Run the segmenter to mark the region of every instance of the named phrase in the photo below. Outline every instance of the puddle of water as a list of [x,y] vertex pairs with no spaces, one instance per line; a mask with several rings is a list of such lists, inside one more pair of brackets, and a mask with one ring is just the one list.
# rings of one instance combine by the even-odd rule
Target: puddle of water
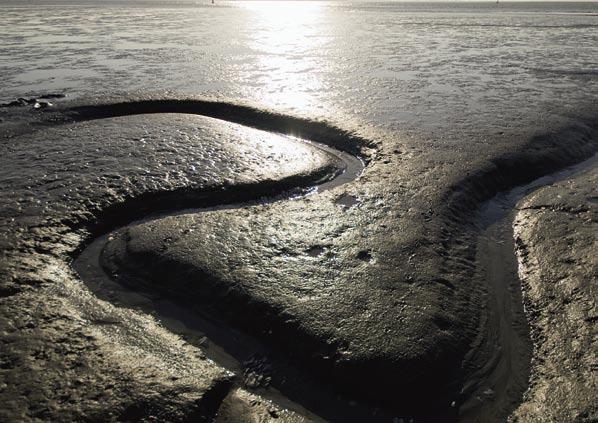
[[355,196],[347,194],[344,194],[340,196],[335,200],[335,204],[339,205],[344,209],[348,209],[358,204],[359,204],[359,199]]
[[313,257],[317,257],[323,254],[326,250],[327,249],[323,246],[313,246],[305,251],[309,256]]

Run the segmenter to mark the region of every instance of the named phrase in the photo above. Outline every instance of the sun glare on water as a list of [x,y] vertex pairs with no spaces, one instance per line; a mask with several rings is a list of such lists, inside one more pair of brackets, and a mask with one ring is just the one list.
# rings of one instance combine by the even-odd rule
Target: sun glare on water
[[239,6],[247,10],[251,24],[249,39],[249,46],[257,53],[259,64],[258,68],[263,70],[263,81],[264,89],[261,100],[270,106],[290,108],[300,111],[312,109],[316,103],[314,93],[323,88],[318,70],[322,65],[319,52],[323,42],[321,31],[324,12],[322,4],[317,2],[291,1],[239,1]]
[[321,3],[309,1],[277,1],[266,0],[262,1],[247,1],[239,2],[241,7],[257,12],[270,19],[276,19],[299,18],[306,16],[309,16],[321,9]]

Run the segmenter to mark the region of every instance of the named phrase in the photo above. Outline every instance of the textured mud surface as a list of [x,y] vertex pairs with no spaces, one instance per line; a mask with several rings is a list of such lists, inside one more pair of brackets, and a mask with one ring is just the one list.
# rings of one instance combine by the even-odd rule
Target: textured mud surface
[[596,202],[596,187],[598,183],[598,172],[595,168],[579,176],[542,189],[520,203],[515,225],[516,248],[520,266],[520,275],[523,283],[525,304],[531,321],[535,347],[531,385],[525,401],[514,414],[512,421],[531,422],[556,421],[589,422],[598,420],[598,409],[596,405],[596,319],[597,313],[596,294],[598,271],[597,251],[598,209]]
[[[509,313],[500,313],[500,298],[516,297],[517,290],[502,284],[513,258],[504,237],[488,244],[494,233],[477,225],[480,205],[497,193],[579,160],[595,152],[598,109],[596,3],[489,2],[485,3],[285,2],[283,7],[257,2],[155,2],[54,0],[44,3],[0,0],[0,106],[0,134],[0,421],[111,419],[157,421],[234,420],[307,420],[409,422],[411,418],[448,422],[458,412],[462,421],[503,421],[521,400],[521,371],[514,379],[505,346],[511,345]],[[368,165],[360,179],[302,199],[289,200],[303,190],[279,195],[287,189],[311,186],[338,173],[338,161],[324,153],[265,134],[246,130],[221,120],[321,142],[364,158]],[[575,409],[573,396],[535,376],[531,391],[517,416],[565,422],[560,406]],[[113,273],[108,278],[97,261],[107,240],[103,263]],[[222,119],[218,122],[180,114],[197,113]],[[180,283],[186,279],[193,290],[183,296]],[[143,101],[122,104],[117,94]],[[193,208],[225,205],[201,214]],[[558,352],[536,350],[548,358]],[[545,374],[560,374],[556,364]]]
[[[473,145],[468,153],[446,150],[419,155],[422,147],[364,127],[356,135],[330,125],[224,103],[146,98],[123,103],[69,102],[41,110],[15,107],[3,112],[3,186],[8,187],[2,199],[2,390],[5,420],[80,418],[151,420],[232,419],[251,414],[253,419],[301,419],[302,409],[291,412],[261,396],[258,389],[267,375],[265,363],[245,374],[242,389],[238,377],[207,358],[201,341],[175,335],[148,313],[92,294],[69,264],[96,237],[154,213],[175,212],[171,217],[155,216],[111,234],[99,259],[113,279],[150,297],[168,299],[185,309],[204,314],[254,338],[333,392],[341,394],[360,411],[366,403],[370,421],[390,415],[427,421],[456,419],[460,405],[484,384],[476,376],[494,354],[488,342],[488,290],[476,260],[478,228],[473,220],[481,203],[499,192],[589,156],[596,150],[596,127],[591,121],[520,134],[527,140],[509,139],[485,153],[488,145]],[[337,176],[343,166],[338,156],[272,132],[296,135],[365,157],[368,164],[360,178],[310,196],[292,199],[282,193],[315,185]],[[309,410],[334,421],[326,405],[298,402]],[[514,392],[495,419],[504,420],[522,393]],[[226,206],[201,212],[187,207]],[[187,114],[205,114],[235,123]],[[357,411],[355,421],[365,421]]]
[[[3,405],[0,413],[2,421],[108,419],[173,421],[208,420],[213,417],[231,386],[232,374],[206,359],[200,350],[165,330],[150,316],[100,301],[89,292],[69,266],[70,259],[94,233],[103,227],[149,211],[143,207],[161,208],[201,201],[202,191],[222,200],[228,198],[231,184],[241,188],[235,195],[242,198],[245,189],[266,195],[331,177],[338,171],[335,158],[306,144],[234,124],[198,116],[161,114],[70,123],[33,129],[26,125],[6,125],[2,147],[2,171],[1,230],[2,234],[0,327],[2,335],[0,393]],[[62,114],[61,123],[71,120]],[[126,201],[140,198],[140,203]]]

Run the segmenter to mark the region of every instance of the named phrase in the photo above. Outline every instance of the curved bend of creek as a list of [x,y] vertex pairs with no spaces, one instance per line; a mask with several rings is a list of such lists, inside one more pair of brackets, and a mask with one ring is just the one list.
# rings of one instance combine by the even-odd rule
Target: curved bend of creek
[[[190,309],[166,298],[132,289],[110,278],[100,265],[100,255],[105,242],[122,226],[96,238],[73,261],[73,267],[94,294],[118,306],[134,308],[153,315],[167,328],[203,350],[206,356],[236,374],[237,384],[313,421],[364,422],[386,422],[411,421],[405,417],[397,417],[398,410],[385,410],[364,402],[356,402],[339,394],[316,378],[309,375],[283,354],[273,350],[257,339],[195,309]],[[485,366],[477,371],[471,378],[469,387],[464,387],[467,399],[460,408],[458,422],[491,422],[504,420],[519,402],[528,382],[531,351],[529,331],[523,310],[512,231],[512,221],[517,202],[537,188],[568,177],[597,163],[595,157],[581,164],[539,179],[531,183],[497,195],[483,204],[479,210],[477,221],[479,232],[477,255],[478,266],[488,286],[489,351]],[[358,157],[332,147],[310,141],[298,140],[305,142],[334,156],[341,162],[344,170],[331,179],[307,189],[286,191],[269,198],[244,199],[239,203],[230,202],[203,208],[173,210],[145,216],[125,226],[131,226],[171,215],[237,208],[277,201],[290,201],[301,196],[314,194],[352,181],[361,174],[365,164]]]

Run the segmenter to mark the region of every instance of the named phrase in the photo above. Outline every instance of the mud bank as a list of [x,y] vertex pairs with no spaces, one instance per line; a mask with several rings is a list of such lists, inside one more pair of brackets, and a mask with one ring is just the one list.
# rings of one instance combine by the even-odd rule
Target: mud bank
[[[108,242],[103,260],[112,277],[150,298],[169,299],[187,309],[215,316],[283,355],[333,393],[340,392],[351,408],[363,406],[383,421],[387,413],[420,421],[457,420],[459,406],[482,385],[476,378],[488,362],[495,344],[487,338],[490,326],[488,289],[476,258],[479,232],[474,217],[483,201],[503,190],[584,158],[596,150],[596,129],[587,123],[534,138],[519,150],[477,162],[465,178],[454,171],[416,171],[431,168],[428,159],[404,153],[391,138],[358,136],[328,125],[240,106],[194,100],[144,99],[109,104],[68,104],[26,116],[23,112],[3,127],[7,157],[23,168],[31,168],[53,153],[66,173],[40,165],[40,174],[23,181],[10,172],[2,176],[11,186],[3,217],[3,318],[8,348],[3,352],[7,377],[15,382],[5,394],[8,417],[101,416],[93,404],[94,395],[110,395],[113,416],[181,420],[202,414],[207,421],[217,414],[225,396],[228,409],[242,409],[234,375],[206,358],[202,342],[186,342],[173,335],[146,313],[113,305],[90,294],[68,263],[97,236],[153,212],[177,211],[176,215],[151,220],[122,230]],[[316,196],[260,202],[260,196],[274,197],[292,188],[307,188],[339,175],[339,159],[306,147],[285,149],[291,139],[268,148],[284,148],[273,160],[272,151],[247,148],[241,155],[238,145],[267,142],[272,135],[233,128],[225,122],[214,125],[203,118],[168,114],[204,114],[271,131],[304,137],[363,156],[369,164],[357,182],[348,180]],[[207,207],[256,199],[238,208],[180,213],[186,207]],[[191,167],[204,150],[228,164]],[[46,353],[31,350],[32,338],[41,339],[39,350],[58,343],[67,347]],[[80,364],[70,366],[63,383],[51,375],[64,373],[64,353]],[[24,313],[34,317],[28,320],[38,332],[32,334],[18,321]],[[82,159],[91,150],[98,160],[116,157],[101,166]],[[65,145],[55,152],[45,138],[65,139]],[[35,381],[35,368],[57,369]],[[496,421],[504,420],[515,405],[496,412]],[[20,394],[33,388],[39,393],[35,402]],[[102,151],[99,143],[112,138],[119,140]],[[144,138],[143,151],[127,151],[122,144],[137,148]],[[82,396],[74,407],[66,400]],[[203,399],[209,410],[198,411]],[[324,417],[334,421],[334,411]],[[126,379],[116,377],[125,369]]]
[[596,285],[598,266],[596,259],[597,210],[596,203],[596,186],[598,175],[595,165],[578,176],[554,184],[538,191],[518,204],[518,211],[515,222],[515,237],[520,276],[523,283],[525,307],[530,320],[535,347],[530,388],[523,403],[513,415],[512,421],[525,422],[557,421],[590,422],[598,419],[598,410],[595,399],[596,383],[593,367],[596,361]]
[[[489,308],[488,319],[495,321],[487,327],[491,330],[487,334],[488,346],[495,345],[488,353],[487,364],[473,380],[478,379],[481,383],[463,408],[462,418],[466,421],[473,419],[484,421],[497,417],[497,410],[512,409],[522,401],[522,397],[512,396],[513,392],[523,393],[526,389],[530,375],[530,365],[532,357],[532,341],[530,337],[528,320],[532,320],[529,312],[531,305],[528,300],[524,311],[516,250],[520,251],[520,245],[513,242],[514,236],[513,225],[519,208],[518,203],[525,203],[538,196],[538,192],[555,190],[555,185],[569,180],[594,168],[598,162],[598,157],[594,156],[584,162],[541,177],[527,184],[518,186],[511,190],[500,193],[482,205],[478,219],[480,233],[477,249],[479,268],[488,285],[488,301],[495,306]],[[495,403],[493,407],[484,406],[476,408],[475,404],[484,403],[485,397],[492,397]],[[579,239],[584,237],[573,229],[568,236]],[[468,407],[473,407],[476,416],[468,416]],[[559,239],[548,236],[552,243],[559,243]],[[583,196],[583,190],[576,190],[576,196]],[[538,347],[538,337],[535,335],[535,346]],[[583,301],[592,302],[589,295]],[[561,194],[555,193],[554,198],[561,198]],[[560,345],[557,351],[564,351]]]
[[98,232],[138,215],[166,207],[194,205],[204,192],[221,202],[230,198],[278,193],[327,181],[340,172],[336,157],[300,142],[216,120],[184,115],[153,115],[150,121],[141,116],[123,123],[117,118],[93,122],[75,121],[55,108],[42,115],[22,110],[13,121],[7,118],[3,133],[3,186],[7,188],[2,203],[2,259],[1,263],[2,297],[2,417],[3,421],[104,419],[186,421],[193,418],[209,422],[232,387],[232,374],[208,360],[201,351],[163,329],[155,319],[132,310],[116,308],[92,296],[69,265],[71,259]]

